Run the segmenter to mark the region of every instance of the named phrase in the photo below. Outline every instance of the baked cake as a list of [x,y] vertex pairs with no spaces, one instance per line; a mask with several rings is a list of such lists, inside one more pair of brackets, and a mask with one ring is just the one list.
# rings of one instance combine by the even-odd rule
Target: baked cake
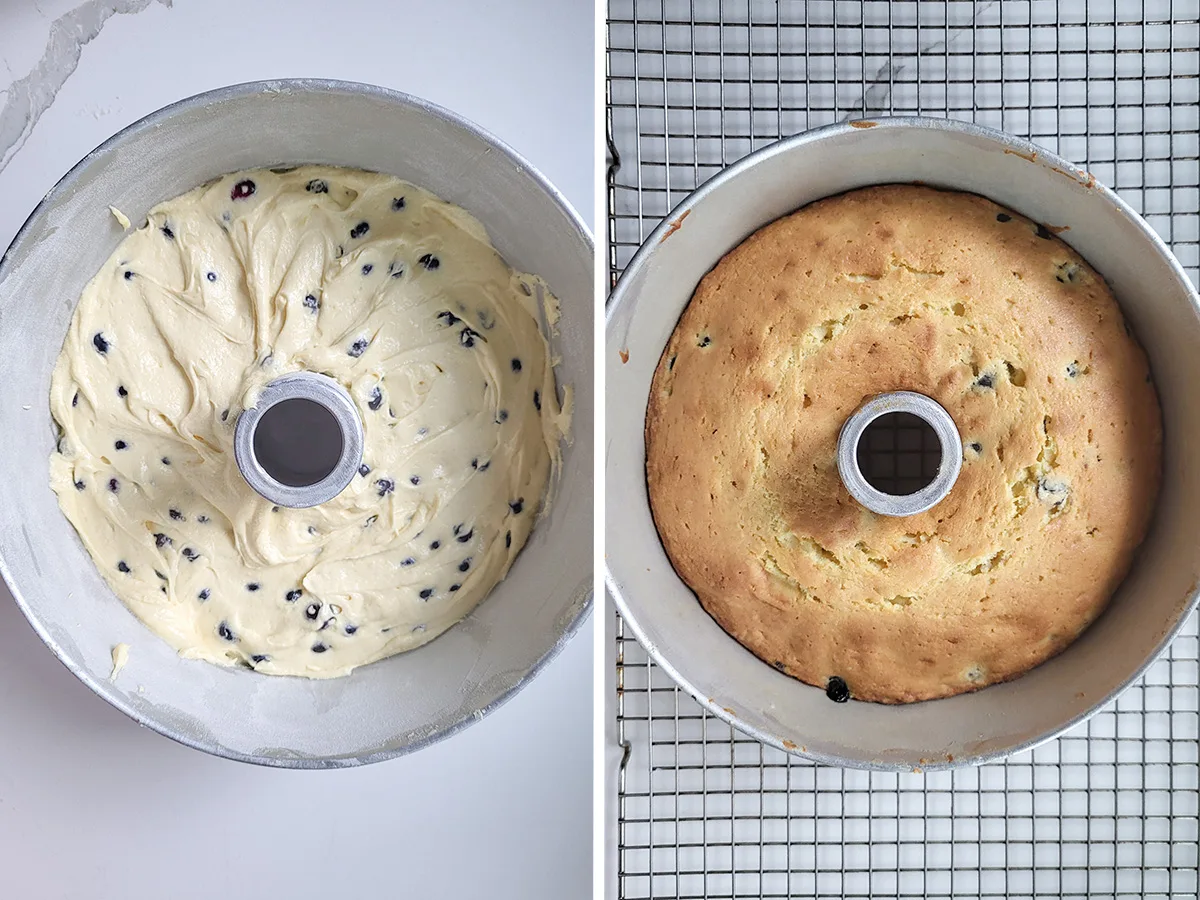
[[[766,226],[724,257],[700,283],[663,353],[652,384],[646,424],[647,478],[652,510],[664,547],[676,571],[722,628],[768,664],[827,691],[832,698],[899,703],[949,696],[1017,677],[1064,649],[1098,616],[1126,573],[1149,524],[1160,480],[1162,419],[1146,358],[1103,279],[1051,230],[977,195],[890,184],[819,201]],[[941,403],[957,424],[964,447],[961,474],[948,496],[926,513],[900,519],[873,514],[853,500],[839,478],[835,457],[839,430],[856,408],[876,394],[898,390],[918,391]]]

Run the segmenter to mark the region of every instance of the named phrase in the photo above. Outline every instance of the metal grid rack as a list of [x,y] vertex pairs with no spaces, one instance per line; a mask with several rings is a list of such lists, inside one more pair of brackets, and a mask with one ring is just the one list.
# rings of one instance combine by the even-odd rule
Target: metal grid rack
[[[1041,748],[984,767],[929,774],[877,773],[817,766],[764,746],[709,715],[656,667],[616,615],[613,630],[618,780],[615,894],[621,897],[1197,897],[1198,855],[1200,641],[1195,616],[1144,679],[1089,722]],[[789,134],[848,118],[884,114],[925,114],[971,120],[1029,138],[1086,167],[1146,217],[1197,281],[1200,249],[1200,0],[1008,0],[980,3],[963,0],[608,0],[609,214],[607,235],[613,284],[646,234],[694,187],[751,151]]]

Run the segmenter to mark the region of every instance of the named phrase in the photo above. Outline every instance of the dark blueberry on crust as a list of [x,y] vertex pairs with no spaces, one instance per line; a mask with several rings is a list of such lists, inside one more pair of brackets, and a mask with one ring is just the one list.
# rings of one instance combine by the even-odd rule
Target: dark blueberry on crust
[[134,272],[130,270],[126,270],[124,274],[124,279],[128,281],[132,280],[135,276]]
[[110,347],[109,343],[100,331],[93,336],[92,342],[95,349],[102,355],[106,355]]
[[459,564],[458,569],[460,572],[464,572],[469,571],[472,560],[471,558],[466,558]]
[[163,235],[169,240],[174,240],[175,236],[173,231],[168,224],[164,223],[160,229]]
[[122,440],[117,440],[114,444],[114,448],[119,451],[127,449],[128,445],[126,441]]
[[456,583],[457,584],[453,584],[448,588],[449,592],[457,592],[461,587],[461,585]]
[[421,599],[429,599],[433,594],[433,588],[426,588],[420,591],[420,595]]
[[350,232],[351,239],[357,239],[363,237],[369,230],[369,223],[363,221],[353,227]]
[[521,360],[517,358],[513,358],[511,361],[511,367],[513,372],[518,373],[522,371],[522,365]]
[[850,697],[850,690],[845,680],[838,676],[833,676],[828,680],[826,690],[827,697],[831,700],[838,703],[845,703]]
[[302,595],[302,590],[298,589],[294,589],[286,592],[285,598],[287,602],[296,602]]
[[323,642],[317,642],[312,645],[311,651],[315,653],[324,653],[328,648]]
[[1052,236],[1051,232],[1042,224],[1037,224],[1036,233],[1039,238],[1050,240]]
[[1012,216],[1006,213],[1001,212],[996,215],[996,219],[998,222],[1005,223],[1011,221]]
[[246,589],[251,592],[255,592],[259,590],[261,586],[258,582],[251,582],[246,585]]
[[117,568],[120,572],[128,574],[131,570],[127,563],[124,561],[119,561],[117,564]]
[[393,198],[391,207],[393,211],[399,211],[405,208],[406,202],[404,197]]
[[197,596],[200,601],[204,601],[208,600],[211,595],[210,589],[206,588],[200,591]]
[[992,389],[994,386],[994,376],[989,373],[984,373],[978,377],[975,383],[975,386],[981,389]]
[[516,501],[510,502],[510,508],[513,514],[520,514],[523,510],[523,498],[518,498]]
[[124,397],[128,396],[128,391],[123,385],[119,385],[117,390],[119,397]]

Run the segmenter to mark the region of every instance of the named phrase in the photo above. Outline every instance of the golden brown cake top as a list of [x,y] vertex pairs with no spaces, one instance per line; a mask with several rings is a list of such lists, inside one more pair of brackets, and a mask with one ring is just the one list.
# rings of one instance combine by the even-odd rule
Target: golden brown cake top
[[[646,428],[648,488],[656,525],[675,569],[721,626],[761,658],[799,679],[823,687],[836,676],[860,699],[897,703],[946,696],[1015,677],[1062,650],[1098,615],[1126,572],[1149,523],[1160,477],[1161,419],[1146,360],[1103,279],[1052,232],[980,196],[893,184],[860,190],[813,204],[760,230],[728,254],[701,282],[667,345],[652,385]],[[918,391],[940,402],[957,424],[965,451],[960,477],[948,496],[926,513],[901,519],[875,515],[852,500],[837,474],[836,449],[839,428],[857,407],[880,392]]]

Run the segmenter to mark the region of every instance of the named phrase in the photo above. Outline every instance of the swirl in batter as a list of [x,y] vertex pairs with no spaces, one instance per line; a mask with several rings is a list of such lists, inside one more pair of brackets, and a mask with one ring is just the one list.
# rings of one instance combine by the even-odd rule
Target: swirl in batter
[[[552,327],[557,303],[536,277],[513,272],[491,245],[482,226],[466,212],[394,177],[361,171],[308,166],[234,173],[154,208],[145,227],[127,236],[83,292],[54,373],[50,401],[62,437],[49,469],[61,507],[116,595],[150,628],[186,656],[273,674],[330,677],[427,642],[468,614],[506,574],[533,527],[548,484],[556,475],[569,420],[569,388],[560,403],[538,305]],[[328,374],[350,392],[364,424],[365,452],[359,474],[338,497],[309,510],[275,507],[245,484],[233,456],[234,425],[270,380],[301,369]]]

